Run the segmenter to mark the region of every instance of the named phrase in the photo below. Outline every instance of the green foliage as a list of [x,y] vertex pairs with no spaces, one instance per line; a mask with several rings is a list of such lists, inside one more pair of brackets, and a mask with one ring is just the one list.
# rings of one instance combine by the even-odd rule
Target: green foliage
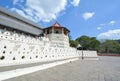
[[76,40],[83,48],[88,49],[89,49],[90,44],[89,46],[90,42],[90,38],[87,36],[82,36],[76,39]]
[[120,39],[119,40],[115,40],[120,44]]
[[107,40],[101,43],[101,42],[94,37],[84,36],[86,35],[79,37],[75,40],[75,41],[70,38],[69,43],[70,41],[70,46],[73,47],[77,47],[79,43],[81,45],[83,49],[90,50],[95,50],[102,53],[119,53],[120,55],[120,40]]
[[80,43],[82,47],[88,50],[99,50],[100,44],[100,42],[94,37],[82,36],[80,37],[75,40],[79,42],[79,45]]
[[90,45],[92,46],[90,46],[92,50],[97,50],[98,51],[100,47],[100,43],[101,44],[99,40],[98,41],[95,37],[91,37],[93,38],[90,38]]
[[78,42],[70,39],[69,42],[71,47],[75,47],[75,49],[78,45]]
[[120,53],[120,45],[118,41],[114,40],[107,40],[101,44],[101,52],[110,53]]

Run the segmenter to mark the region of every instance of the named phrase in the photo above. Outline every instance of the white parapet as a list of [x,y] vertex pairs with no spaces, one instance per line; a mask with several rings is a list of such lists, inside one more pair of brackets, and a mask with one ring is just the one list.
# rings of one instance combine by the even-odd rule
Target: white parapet
[[79,55],[79,59],[84,60],[98,60],[98,58],[97,51],[93,51],[85,50],[78,50],[77,52]]
[[86,60],[98,60],[97,51],[83,51],[83,59]]

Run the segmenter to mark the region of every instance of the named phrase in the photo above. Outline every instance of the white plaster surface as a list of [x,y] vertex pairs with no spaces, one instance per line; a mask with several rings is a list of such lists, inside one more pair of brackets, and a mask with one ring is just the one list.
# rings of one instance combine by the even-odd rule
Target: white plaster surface
[[[42,62],[58,60],[64,59],[73,58],[79,57],[80,58],[84,57],[84,59],[98,59],[97,56],[97,52],[95,51],[79,51],[74,48],[69,47],[68,41],[68,37],[62,34],[52,35],[54,36],[54,40],[49,41],[48,38],[44,37],[40,38],[39,37],[37,38],[27,35],[23,33],[19,33],[15,31],[13,32],[6,29],[0,29],[1,33],[0,34],[0,67],[3,66],[15,65],[31,63],[38,62]],[[58,36],[60,39],[59,41],[57,38]],[[63,41],[60,40],[63,39]],[[67,40],[64,40],[65,39]]]

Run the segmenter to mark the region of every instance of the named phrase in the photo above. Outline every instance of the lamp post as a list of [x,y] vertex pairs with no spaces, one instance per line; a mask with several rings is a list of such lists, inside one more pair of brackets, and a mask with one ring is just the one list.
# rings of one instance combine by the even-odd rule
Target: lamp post
[[83,47],[81,45],[82,51],[82,61],[84,59],[83,54]]
[[82,44],[81,46],[79,43],[78,48],[81,48],[82,56],[82,61],[84,59],[83,54],[83,49]]

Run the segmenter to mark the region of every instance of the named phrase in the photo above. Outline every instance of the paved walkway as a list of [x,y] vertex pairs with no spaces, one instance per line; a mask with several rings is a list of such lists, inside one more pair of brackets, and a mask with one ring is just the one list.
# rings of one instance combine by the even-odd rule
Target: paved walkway
[[56,66],[56,67],[45,70],[40,71],[26,75],[10,79],[4,81],[120,81],[120,57],[109,57],[103,56],[105,57],[100,57],[100,60],[96,61],[86,60],[88,61],[81,61],[81,60],[66,64],[60,65],[61,66]]
[[35,63],[25,64],[16,65],[6,66],[0,67],[0,72],[2,72],[12,70],[19,69],[20,67],[20,69],[29,67],[36,66],[44,64],[52,63],[53,62],[57,62],[55,61],[52,61],[48,62],[39,62]]

